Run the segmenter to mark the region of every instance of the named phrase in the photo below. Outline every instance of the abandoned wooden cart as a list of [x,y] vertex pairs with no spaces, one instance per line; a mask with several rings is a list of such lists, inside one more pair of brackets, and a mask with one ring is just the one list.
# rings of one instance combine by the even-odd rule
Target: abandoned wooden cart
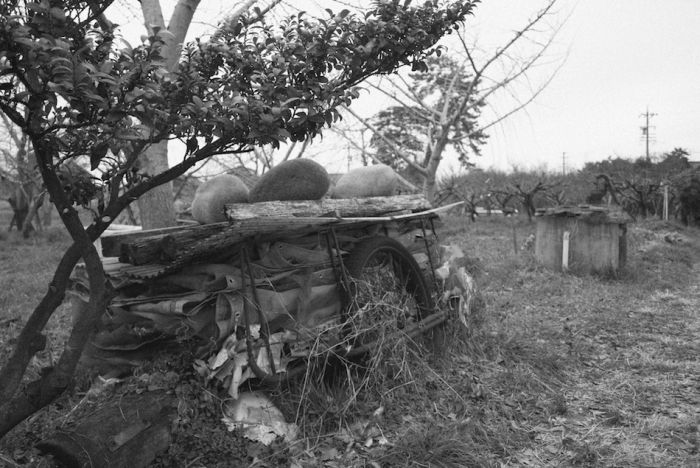
[[244,204],[227,206],[229,222],[109,235],[102,238],[103,264],[114,292],[101,329],[85,355],[90,362],[111,369],[133,366],[169,342],[197,337],[199,345],[195,366],[204,377],[221,381],[235,398],[241,384],[250,377],[271,383],[303,372],[311,358],[334,356],[344,359],[370,352],[387,340],[421,334],[447,320],[446,308],[436,307],[436,269],[441,261],[434,226],[440,209],[432,209],[423,196],[409,195],[360,199]]

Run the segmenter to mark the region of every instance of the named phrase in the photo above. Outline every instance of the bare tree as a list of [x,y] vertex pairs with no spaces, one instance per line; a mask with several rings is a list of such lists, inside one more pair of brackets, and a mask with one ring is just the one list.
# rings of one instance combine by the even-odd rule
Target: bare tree
[[532,218],[535,214],[537,206],[536,201],[536,196],[541,195],[546,199],[553,189],[557,187],[557,183],[548,183],[544,177],[537,180],[529,182],[525,181],[516,181],[512,184],[511,189],[515,197],[519,199],[524,210],[528,216],[528,220],[532,222]]
[[461,211],[465,214],[469,214],[471,220],[476,222],[477,214],[477,207],[487,205],[490,207],[490,196],[489,181],[488,174],[482,171],[478,170],[465,174],[451,174],[441,179],[439,185],[436,195],[435,204],[440,205],[458,202],[462,202]]
[[[398,167],[409,167],[419,176],[427,196],[434,201],[437,187],[437,172],[448,148],[452,149],[464,165],[468,165],[470,156],[478,154],[480,146],[486,143],[486,131],[526,107],[537,98],[555,76],[563,61],[538,85],[528,87],[525,95],[515,89],[516,85],[523,82],[529,83],[529,73],[537,65],[544,61],[562,25],[544,27],[546,21],[553,13],[557,0],[547,0],[543,8],[537,12],[501,46],[483,55],[463,31],[458,32],[456,49],[450,52],[448,58],[435,59],[425,68],[409,76],[383,77],[381,82],[372,85],[375,91],[386,96],[395,104],[390,115],[385,111],[374,119],[368,119],[351,110],[345,110],[374,133],[374,144]],[[510,107],[485,122],[481,122],[483,106],[501,94],[513,98]],[[532,46],[531,52],[524,56],[519,54],[517,46],[525,42]]]
[[[45,193],[41,183],[41,178],[36,168],[33,149],[27,135],[22,133],[3,113],[1,119],[2,126],[0,127],[5,140],[4,147],[0,148],[0,193],[10,204],[13,211],[13,216],[8,227],[9,231],[14,226],[26,239],[34,230],[33,220],[44,200]],[[40,220],[38,220],[37,227],[41,228]]]

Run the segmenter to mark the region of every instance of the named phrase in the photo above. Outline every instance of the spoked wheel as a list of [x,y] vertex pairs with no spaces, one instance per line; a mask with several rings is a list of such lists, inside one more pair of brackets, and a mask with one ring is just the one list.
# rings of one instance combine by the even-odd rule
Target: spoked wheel
[[419,267],[411,253],[396,240],[382,235],[361,241],[350,254],[345,263],[348,273],[351,278],[346,323],[344,333],[350,346],[349,355],[363,354],[375,348],[401,337],[413,337],[445,320],[443,314],[435,314],[431,292]]

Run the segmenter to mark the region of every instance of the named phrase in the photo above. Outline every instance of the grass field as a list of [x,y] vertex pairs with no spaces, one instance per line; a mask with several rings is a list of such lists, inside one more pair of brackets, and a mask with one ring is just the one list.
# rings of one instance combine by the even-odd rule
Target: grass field
[[[303,437],[293,443],[263,448],[227,431],[220,421],[218,397],[206,391],[187,371],[170,384],[182,395],[190,395],[198,416],[174,436],[179,445],[159,459],[153,466],[318,466],[339,467],[382,466],[449,467],[475,466],[496,467],[696,467],[700,465],[700,231],[654,220],[629,226],[628,268],[614,277],[580,276],[550,272],[536,265],[529,250],[513,251],[513,231],[520,246],[535,228],[521,219],[481,218],[476,224],[460,218],[445,219],[440,241],[458,243],[469,257],[469,268],[479,284],[482,301],[470,317],[468,329],[455,325],[444,331],[444,342],[431,354],[404,353],[392,367],[393,377],[355,394],[350,386],[324,382],[317,387],[301,389],[298,383],[272,393],[289,419],[297,418]],[[43,293],[67,239],[56,230],[27,242],[10,233],[0,232],[0,361],[4,361],[23,320]],[[85,383],[51,407],[39,413],[0,442],[0,466],[52,466],[39,458],[30,445],[71,419],[87,390]],[[32,376],[55,359],[70,321],[65,306],[48,325],[49,347],[31,365]],[[156,366],[140,376],[158,373]]]

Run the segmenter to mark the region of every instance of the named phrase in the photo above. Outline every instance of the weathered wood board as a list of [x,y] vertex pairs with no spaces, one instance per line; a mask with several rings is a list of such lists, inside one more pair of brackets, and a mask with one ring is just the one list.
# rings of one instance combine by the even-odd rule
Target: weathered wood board
[[170,236],[181,237],[186,237],[190,236],[195,239],[199,236],[206,237],[221,231],[229,225],[228,221],[214,224],[200,225],[176,226],[161,229],[126,231],[106,231],[101,237],[102,255],[105,257],[117,257],[121,255],[122,244],[133,242],[139,239],[147,239],[164,238]]
[[355,217],[368,217],[377,216],[404,211],[420,211],[427,210],[432,207],[428,200],[422,195],[398,195],[389,197],[375,197],[348,199],[331,199],[296,201],[275,201],[256,203],[239,203],[226,205],[227,217],[232,221],[263,217],[338,217],[342,218]]

